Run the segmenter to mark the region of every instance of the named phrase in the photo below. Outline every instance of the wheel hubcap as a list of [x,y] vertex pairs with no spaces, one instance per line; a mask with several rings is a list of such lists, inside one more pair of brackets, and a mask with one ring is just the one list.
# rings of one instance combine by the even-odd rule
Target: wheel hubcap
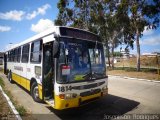
[[11,81],[11,73],[9,73],[9,81]]
[[33,91],[35,98],[38,98],[39,96],[38,90],[38,86],[36,87],[35,87]]

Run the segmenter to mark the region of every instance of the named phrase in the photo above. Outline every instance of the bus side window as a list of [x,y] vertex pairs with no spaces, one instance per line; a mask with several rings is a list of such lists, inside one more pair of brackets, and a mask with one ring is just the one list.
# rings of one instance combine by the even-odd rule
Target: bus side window
[[11,62],[14,62],[14,50],[11,50]]
[[21,47],[18,48],[17,58],[17,62],[20,62],[21,52]]
[[23,63],[27,63],[29,58],[29,44],[23,46],[22,54],[22,58],[21,62]]
[[18,62],[17,61],[18,49],[16,49],[18,48],[14,49],[14,62]]
[[11,50],[11,62],[13,62],[13,50]]
[[31,44],[31,56],[30,61],[36,63],[40,63],[41,61],[41,55],[42,45],[42,41],[40,40],[38,41],[36,41]]
[[10,52],[10,62],[12,62],[12,49]]
[[8,57],[7,61],[10,62],[10,50],[8,53]]

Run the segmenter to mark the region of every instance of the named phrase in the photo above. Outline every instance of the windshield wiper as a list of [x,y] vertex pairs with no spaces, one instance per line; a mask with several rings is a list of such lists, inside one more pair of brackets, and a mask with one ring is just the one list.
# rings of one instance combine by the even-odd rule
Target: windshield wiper
[[93,80],[99,78],[101,78],[105,75],[103,73],[91,72],[90,72],[86,74],[82,77],[86,80]]
[[91,80],[92,76],[92,73],[90,72],[86,74],[82,77],[86,80]]
[[103,73],[93,72],[92,73],[92,79],[102,78],[104,75]]
[[92,75],[104,76],[103,75],[103,73],[93,72]]

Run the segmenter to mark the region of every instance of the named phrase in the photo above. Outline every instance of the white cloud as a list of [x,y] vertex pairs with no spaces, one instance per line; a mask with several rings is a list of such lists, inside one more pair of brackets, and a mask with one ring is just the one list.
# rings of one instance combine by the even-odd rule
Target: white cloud
[[12,30],[11,29],[11,27],[7,26],[0,26],[0,32],[4,32]]
[[47,4],[43,5],[43,6],[38,8],[37,10],[32,12],[33,13],[28,13],[26,17],[26,19],[30,20],[34,18],[38,15],[44,15],[45,14],[47,9],[51,7],[49,4]]
[[145,45],[152,45],[152,46],[156,45],[160,45],[160,35],[155,35],[157,36],[153,36],[147,37],[146,39],[142,39],[144,40],[140,42],[142,43],[140,44]]
[[146,26],[143,32],[143,35],[148,36],[153,34],[154,32],[154,30],[152,29],[147,29],[147,28]]
[[47,9],[51,7],[49,4],[46,4],[42,6],[43,7],[38,8],[38,13],[42,15],[44,15],[45,14]]
[[[19,10],[21,11],[16,10],[12,10],[8,12],[2,13],[1,11],[0,14],[0,19],[7,20],[20,21],[25,18],[26,19],[30,20],[34,18],[39,15],[43,15],[46,14],[46,10],[51,7],[49,4],[46,4],[41,7],[37,8],[37,10],[34,10],[34,11],[30,13],[26,13],[26,12]],[[26,18],[25,16],[26,14]]]
[[5,13],[0,12],[0,19],[9,20],[17,21],[21,21],[22,20],[25,13],[26,12],[22,11],[13,10]]
[[35,11],[34,10],[31,14],[29,13],[27,14],[26,19],[30,20],[36,17],[37,16],[37,12]]
[[54,24],[51,20],[47,19],[40,19],[37,24],[32,24],[31,26],[31,30],[38,33],[43,31],[53,26]]

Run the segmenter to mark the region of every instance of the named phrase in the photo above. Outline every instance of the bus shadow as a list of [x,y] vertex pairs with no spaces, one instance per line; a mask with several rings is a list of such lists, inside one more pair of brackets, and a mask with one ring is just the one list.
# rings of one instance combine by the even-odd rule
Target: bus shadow
[[[32,97],[30,91],[29,91],[22,86],[17,83],[13,81],[12,84],[13,84],[17,85],[20,89],[27,93],[30,97]],[[40,103],[43,104],[47,104],[43,101],[38,102]],[[33,99],[33,101],[34,101],[34,100]]]
[[50,111],[57,115],[60,119],[65,120],[71,120],[73,119],[84,120],[88,119],[87,120],[93,119],[91,120],[104,119],[108,115],[115,115],[119,116],[124,114],[128,112],[137,107],[140,103],[136,101],[124,98],[117,96],[116,96],[109,94],[108,96],[104,97],[101,99],[93,102],[84,106],[77,108],[69,109],[60,111],[56,110],[52,109],[54,108],[48,107],[50,110]]

